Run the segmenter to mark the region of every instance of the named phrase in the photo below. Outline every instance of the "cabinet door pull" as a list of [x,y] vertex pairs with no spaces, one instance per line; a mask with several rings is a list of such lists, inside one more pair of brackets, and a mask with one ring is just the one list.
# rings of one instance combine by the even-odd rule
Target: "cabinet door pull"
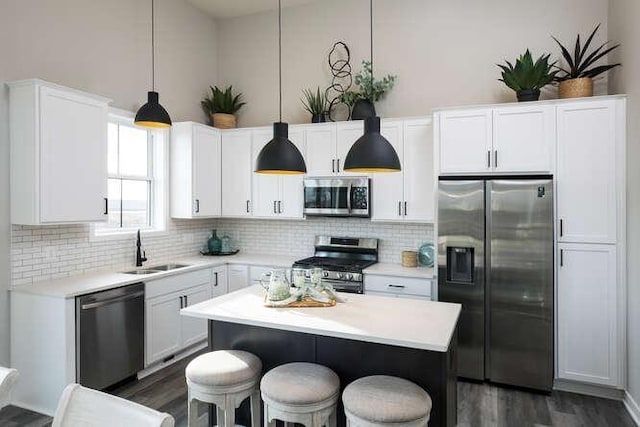
[[386,285],[391,288],[402,289],[406,288],[405,287],[404,285],[399,285],[391,284]]
[[497,168],[498,166],[498,152],[496,149],[494,152],[494,168]]
[[188,307],[188,296],[185,295],[184,298],[184,304],[185,308]]
[[407,201],[405,201],[404,204],[404,216],[407,216]]
[[105,206],[104,215],[108,215],[108,198],[106,197],[104,197]]
[[487,152],[487,167],[490,168],[491,166],[491,152],[489,149]]
[[332,159],[332,173],[335,173],[335,159]]
[[183,296],[178,297],[180,298],[180,307],[181,309],[184,308]]
[[562,238],[563,234],[563,219],[560,219],[560,235]]
[[195,199],[195,205],[196,205],[195,209],[195,213],[199,213],[200,209],[200,204],[199,199]]
[[401,201],[398,201],[398,216],[402,216],[402,212]]
[[215,279],[214,286],[215,287],[217,287],[219,283],[218,282],[218,272],[214,272]]
[[246,212],[249,213],[250,213],[250,200],[246,200]]
[[340,159],[337,159],[337,173],[340,173]]
[[274,200],[273,203],[273,213],[276,214],[277,214],[277,201]]
[[561,249],[560,252],[560,266],[563,267],[564,265],[563,253],[563,249]]
[[281,214],[282,212],[281,208],[282,202],[280,201],[278,201],[278,214]]

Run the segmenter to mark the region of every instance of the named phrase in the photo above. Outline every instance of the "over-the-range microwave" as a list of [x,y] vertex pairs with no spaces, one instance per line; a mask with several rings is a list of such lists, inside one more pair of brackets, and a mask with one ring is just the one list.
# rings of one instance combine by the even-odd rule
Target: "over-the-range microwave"
[[317,216],[370,217],[371,196],[370,185],[370,179],[367,177],[315,177],[304,179],[304,214],[308,216]]

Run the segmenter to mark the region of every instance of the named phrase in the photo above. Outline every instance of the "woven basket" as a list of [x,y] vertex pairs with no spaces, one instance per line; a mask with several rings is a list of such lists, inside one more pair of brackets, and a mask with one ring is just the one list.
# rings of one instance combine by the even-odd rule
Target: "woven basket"
[[231,129],[236,128],[236,118],[233,114],[219,113],[212,113],[211,116],[214,127],[221,129]]
[[417,252],[415,251],[402,251],[402,265],[405,267],[417,267]]
[[569,98],[588,97],[593,96],[593,82],[592,78],[586,77],[582,78],[579,78],[567,80],[560,82],[558,92],[559,98],[564,99]]

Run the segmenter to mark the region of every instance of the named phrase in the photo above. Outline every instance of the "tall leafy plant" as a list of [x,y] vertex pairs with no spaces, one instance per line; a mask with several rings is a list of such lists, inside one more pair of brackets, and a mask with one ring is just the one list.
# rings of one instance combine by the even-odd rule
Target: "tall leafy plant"
[[610,42],[606,42],[590,52],[588,52],[594,37],[600,27],[599,23],[583,45],[581,45],[580,36],[578,33],[572,54],[556,37],[552,36],[561,49],[562,55],[566,63],[566,67],[557,67],[561,73],[555,77],[555,81],[561,81],[585,77],[593,78],[613,68],[620,66],[620,63],[595,66],[595,63],[620,46],[620,43],[610,46]]
[[394,75],[388,75],[377,81],[372,74],[372,66],[371,62],[366,60],[362,62],[363,69],[355,75],[355,84],[359,90],[345,92],[341,97],[342,102],[352,107],[359,99],[365,99],[373,103],[378,101],[384,97],[386,93],[393,88],[398,77]]
[[497,64],[502,70],[502,78],[498,80],[503,82],[510,88],[516,92],[527,90],[539,90],[543,87],[553,82],[554,79],[559,70],[551,71],[556,62],[549,63],[550,54],[540,56],[535,62],[528,48],[526,52],[518,57],[515,62],[515,67],[510,61],[505,61],[506,65]]
[[234,96],[232,86],[227,87],[224,91],[215,86],[216,87],[210,87],[211,91],[211,95],[207,96],[201,101],[201,105],[205,112],[209,114],[219,113],[234,114],[244,105],[246,104],[242,99],[242,94],[240,93]]

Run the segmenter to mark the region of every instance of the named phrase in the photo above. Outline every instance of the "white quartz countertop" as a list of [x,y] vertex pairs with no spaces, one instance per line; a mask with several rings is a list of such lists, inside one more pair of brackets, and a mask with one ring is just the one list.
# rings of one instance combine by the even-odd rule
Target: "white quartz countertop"
[[[157,273],[141,275],[125,274],[120,271],[136,270],[135,267],[121,268],[118,272],[104,271],[72,276],[25,285],[11,287],[11,292],[20,292],[59,298],[69,298],[140,282],[143,282],[205,268],[229,264],[244,264],[290,268],[293,263],[297,258],[284,256],[255,254],[244,254],[240,253],[235,255],[215,257],[209,256],[198,256],[176,259],[172,259],[170,263],[187,264],[188,267]],[[166,263],[149,261],[141,268],[145,269]]]
[[461,311],[461,304],[456,304],[410,299],[402,299],[370,295],[342,294],[348,300],[333,307],[295,308],[270,308],[264,306],[264,291],[258,284],[250,287],[190,306],[181,310],[181,315],[241,324],[377,343],[442,352],[447,351]]
[[430,279],[434,278],[434,269],[425,267],[405,267],[400,264],[386,263],[377,263],[365,269],[364,270],[364,274],[391,276],[397,276],[417,278]]

